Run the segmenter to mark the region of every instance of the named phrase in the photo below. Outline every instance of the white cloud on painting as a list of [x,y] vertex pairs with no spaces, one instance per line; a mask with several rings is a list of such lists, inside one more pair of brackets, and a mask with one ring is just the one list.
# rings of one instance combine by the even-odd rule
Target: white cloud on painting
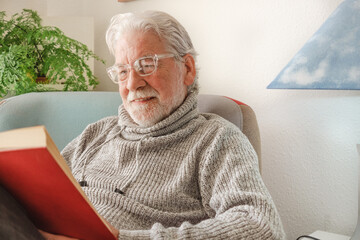
[[349,71],[348,76],[348,80],[351,81],[355,81],[353,82],[359,81],[360,77],[360,67],[352,67]]
[[280,81],[287,83],[294,82],[295,84],[302,85],[306,85],[321,81],[324,76],[325,76],[327,68],[328,68],[328,64],[326,61],[322,61],[319,65],[319,67],[313,71],[309,71],[305,66],[297,70],[295,70],[291,67],[290,67],[285,70],[283,75]]

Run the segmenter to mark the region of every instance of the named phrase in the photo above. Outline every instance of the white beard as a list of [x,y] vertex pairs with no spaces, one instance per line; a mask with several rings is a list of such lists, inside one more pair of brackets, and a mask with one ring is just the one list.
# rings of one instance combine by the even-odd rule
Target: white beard
[[[149,127],[157,123],[165,118],[171,114],[175,109],[181,105],[186,95],[186,91],[176,91],[176,94],[172,98],[161,103],[159,101],[159,94],[153,89],[148,85],[142,89],[135,92],[129,92],[126,103],[124,103],[124,106],[133,120],[139,125],[143,127]],[[148,101],[148,103],[140,105],[137,105],[131,102],[132,100],[140,98],[148,98],[150,97],[154,98]]]

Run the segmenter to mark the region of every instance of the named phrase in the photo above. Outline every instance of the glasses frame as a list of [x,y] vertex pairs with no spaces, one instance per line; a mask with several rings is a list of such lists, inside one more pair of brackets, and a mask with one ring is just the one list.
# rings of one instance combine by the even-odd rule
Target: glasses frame
[[[148,76],[156,72],[158,65],[158,60],[168,58],[175,57],[175,54],[169,53],[165,53],[167,54],[156,54],[152,56],[145,56],[135,60],[132,66],[129,64],[116,64],[112,66],[107,68],[106,70],[109,77],[116,85],[120,82],[125,82],[128,78],[132,68],[133,69],[134,69],[138,75],[144,77],[144,76]],[[154,70],[150,73],[147,73],[143,74],[139,72],[140,70],[140,61],[147,58],[152,58],[154,62],[155,66]],[[124,67],[125,65],[128,71],[126,77],[122,80],[119,79],[119,67]]]

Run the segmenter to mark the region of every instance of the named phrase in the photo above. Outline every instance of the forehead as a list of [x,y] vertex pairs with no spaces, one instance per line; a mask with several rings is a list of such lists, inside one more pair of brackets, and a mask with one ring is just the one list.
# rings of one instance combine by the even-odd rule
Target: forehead
[[115,52],[115,59],[117,63],[122,63],[134,61],[136,59],[143,56],[155,54],[161,54],[166,52],[166,48],[165,41],[158,36],[157,34],[152,31],[143,32],[141,31],[130,31],[124,33],[119,39],[116,43]]

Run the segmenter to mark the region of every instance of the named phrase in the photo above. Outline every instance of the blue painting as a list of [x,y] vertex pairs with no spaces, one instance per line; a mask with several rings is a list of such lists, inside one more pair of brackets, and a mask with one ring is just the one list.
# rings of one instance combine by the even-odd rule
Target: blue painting
[[360,0],[344,0],[339,6],[311,38],[294,57],[267,88],[274,89],[355,89],[360,90]]

